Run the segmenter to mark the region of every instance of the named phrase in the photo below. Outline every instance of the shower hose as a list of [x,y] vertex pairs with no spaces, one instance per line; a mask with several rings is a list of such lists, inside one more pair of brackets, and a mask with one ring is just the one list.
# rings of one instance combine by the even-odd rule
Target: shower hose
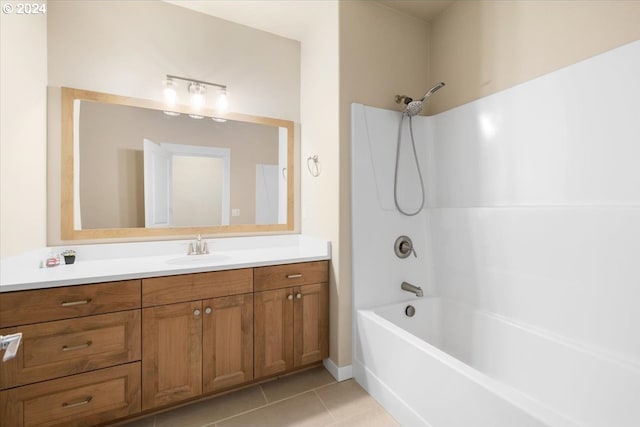
[[[423,209],[425,201],[425,193],[423,179],[418,159],[412,125],[412,116],[405,113],[403,113],[399,124],[398,133],[394,178],[394,202],[396,207],[400,213],[406,216],[415,216]],[[421,203],[417,210],[410,212],[404,210],[399,204],[397,195],[398,173],[402,131],[402,126],[406,115],[409,121],[410,138],[414,157],[419,178],[421,190]]]

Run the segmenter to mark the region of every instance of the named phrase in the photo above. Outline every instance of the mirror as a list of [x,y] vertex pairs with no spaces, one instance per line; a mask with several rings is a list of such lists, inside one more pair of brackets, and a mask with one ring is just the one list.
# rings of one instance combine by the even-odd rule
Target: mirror
[[171,108],[180,115],[169,115],[164,112],[164,104],[159,102],[62,87],[62,181],[61,230],[63,239],[82,239],[199,234],[293,231],[293,123],[289,121],[231,113],[221,114],[212,110],[197,112],[201,119],[191,118],[196,113],[186,106]]

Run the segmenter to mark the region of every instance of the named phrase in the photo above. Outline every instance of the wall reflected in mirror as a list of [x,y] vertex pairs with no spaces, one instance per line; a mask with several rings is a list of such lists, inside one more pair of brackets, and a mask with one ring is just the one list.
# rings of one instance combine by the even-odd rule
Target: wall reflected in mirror
[[[208,116],[196,120],[187,114],[167,115],[156,105],[150,108],[113,102],[121,97],[63,88],[90,96],[72,95],[71,106],[73,121],[70,125],[72,150],[68,148],[67,154],[73,152],[73,173],[63,170],[63,182],[72,175],[73,232],[148,229],[203,228],[202,232],[221,232],[227,228],[250,226],[281,226],[290,227],[290,193],[287,172],[291,159],[289,155],[292,126],[279,126],[279,120],[244,116],[240,119],[213,120]],[[70,213],[63,202],[63,224]]]

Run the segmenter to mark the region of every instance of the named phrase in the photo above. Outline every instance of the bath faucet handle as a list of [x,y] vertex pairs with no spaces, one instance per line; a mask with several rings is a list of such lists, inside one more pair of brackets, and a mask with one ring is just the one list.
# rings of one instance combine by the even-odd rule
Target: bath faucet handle
[[396,255],[400,258],[407,258],[411,253],[417,258],[417,253],[415,249],[411,239],[407,236],[403,235],[404,236],[399,236],[396,240],[394,244],[394,250]]
[[414,248],[413,245],[408,242],[405,242],[401,243],[400,251],[403,253],[413,253],[414,257],[418,258],[417,257],[417,253]]

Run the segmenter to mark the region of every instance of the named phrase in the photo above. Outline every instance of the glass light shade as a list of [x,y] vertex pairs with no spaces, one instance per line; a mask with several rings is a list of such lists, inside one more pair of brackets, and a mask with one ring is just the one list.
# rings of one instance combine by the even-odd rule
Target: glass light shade
[[221,89],[218,94],[217,105],[217,110],[221,112],[226,112],[228,109],[228,93],[226,89]]
[[164,86],[163,93],[165,101],[168,106],[174,106],[176,102],[177,97],[176,84],[173,80],[168,79],[163,82]]
[[197,83],[190,83],[188,89],[191,96],[190,101],[192,108],[198,110],[204,107],[206,101],[205,97],[206,89],[204,85]]

